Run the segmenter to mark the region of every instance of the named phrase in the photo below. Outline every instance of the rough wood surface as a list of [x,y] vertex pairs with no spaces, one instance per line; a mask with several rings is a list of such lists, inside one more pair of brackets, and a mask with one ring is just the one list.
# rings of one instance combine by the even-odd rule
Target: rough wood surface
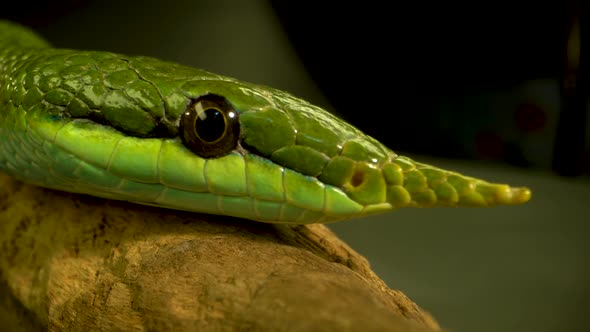
[[242,330],[273,331],[439,331],[436,322],[400,292],[388,288],[371,270],[366,260],[350,248],[322,225],[296,226],[266,224],[233,218],[179,212],[52,191],[20,183],[0,173],[0,318],[2,330],[133,331],[225,331]]

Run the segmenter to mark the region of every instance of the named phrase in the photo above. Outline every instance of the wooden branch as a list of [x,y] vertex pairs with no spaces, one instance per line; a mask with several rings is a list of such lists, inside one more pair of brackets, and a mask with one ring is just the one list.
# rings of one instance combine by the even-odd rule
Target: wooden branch
[[234,218],[180,212],[48,190],[22,183],[0,173],[0,320],[11,330],[55,330],[184,331],[199,330],[344,331],[348,330],[429,331],[439,330],[437,323],[400,292],[388,288],[371,270],[366,260],[340,240],[323,225],[294,226],[265,224]]

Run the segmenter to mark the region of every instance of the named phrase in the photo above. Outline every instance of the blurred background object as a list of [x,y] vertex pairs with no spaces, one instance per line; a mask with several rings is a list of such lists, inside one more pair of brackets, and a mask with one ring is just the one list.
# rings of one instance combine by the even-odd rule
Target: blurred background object
[[589,77],[590,71],[588,40],[582,42],[583,38],[590,36],[590,27],[589,23],[590,6],[587,1],[581,1],[569,0],[567,8],[568,19],[565,26],[564,51],[564,64],[561,76],[561,106],[559,122],[557,128],[553,162],[554,169],[562,175],[578,175],[584,171],[588,172],[589,167],[590,155],[588,148],[588,117],[590,81]]
[[588,34],[588,1],[480,1],[475,3],[423,2],[324,2],[304,0],[170,0],[166,1],[64,0],[47,2],[16,1],[4,5],[0,18],[9,18],[33,27],[58,47],[101,50],[153,56],[245,80],[280,88],[331,110],[401,154],[409,154],[419,160],[494,181],[531,186],[534,199],[524,206],[487,209],[404,209],[384,215],[330,225],[350,245],[368,258],[376,272],[393,288],[399,289],[435,316],[442,326],[456,332],[519,331],[587,331],[590,308],[590,203],[590,165],[588,103]]
[[584,154],[588,155],[587,121],[589,88],[586,84],[589,70],[581,38],[589,31],[582,21],[582,1],[486,1],[473,4],[441,2],[425,4],[421,2],[399,3],[392,7],[385,3],[371,2],[334,5],[326,2],[274,0],[272,4],[302,60],[328,99],[343,116],[369,133],[399,150],[439,156],[490,159],[522,166],[553,168],[563,175],[579,175],[590,170],[584,163]]

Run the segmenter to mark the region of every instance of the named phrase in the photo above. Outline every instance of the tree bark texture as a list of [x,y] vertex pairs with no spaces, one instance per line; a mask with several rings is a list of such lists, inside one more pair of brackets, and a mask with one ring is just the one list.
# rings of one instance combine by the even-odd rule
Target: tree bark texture
[[0,329],[15,331],[57,330],[62,331],[332,331],[439,331],[436,321],[400,292],[389,288],[373,273],[365,259],[346,245],[323,225],[296,226],[260,223],[241,219],[175,211],[54,191],[24,184],[0,173]]

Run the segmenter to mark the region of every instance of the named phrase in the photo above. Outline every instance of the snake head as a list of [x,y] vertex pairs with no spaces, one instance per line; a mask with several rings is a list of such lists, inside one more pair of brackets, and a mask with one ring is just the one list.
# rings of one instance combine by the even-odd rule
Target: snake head
[[523,203],[530,199],[530,190],[491,183],[416,162],[395,153],[379,142],[323,109],[279,90],[247,83],[196,69],[145,57],[132,57],[102,52],[83,52],[51,49],[32,58],[27,66],[14,64],[10,68],[29,68],[15,83],[22,94],[11,100],[9,116],[10,130],[0,131],[6,154],[0,156],[0,166],[19,178],[46,187],[174,209],[233,216],[267,222],[314,223],[332,222],[405,207],[462,206],[486,206]]
[[[193,82],[184,92],[192,98],[200,98],[209,94],[226,98],[239,115],[239,133],[236,150],[246,159],[246,170],[250,167],[260,171],[246,175],[248,189],[247,194],[256,199],[282,202],[283,206],[278,216],[270,215],[259,219],[275,219],[290,222],[329,222],[407,207],[461,206],[478,207],[519,204],[530,200],[531,192],[526,188],[514,188],[504,184],[495,184],[414,161],[407,157],[399,156],[381,143],[323,109],[276,89],[231,80],[212,83]],[[291,215],[284,212],[291,208],[304,209]]]

